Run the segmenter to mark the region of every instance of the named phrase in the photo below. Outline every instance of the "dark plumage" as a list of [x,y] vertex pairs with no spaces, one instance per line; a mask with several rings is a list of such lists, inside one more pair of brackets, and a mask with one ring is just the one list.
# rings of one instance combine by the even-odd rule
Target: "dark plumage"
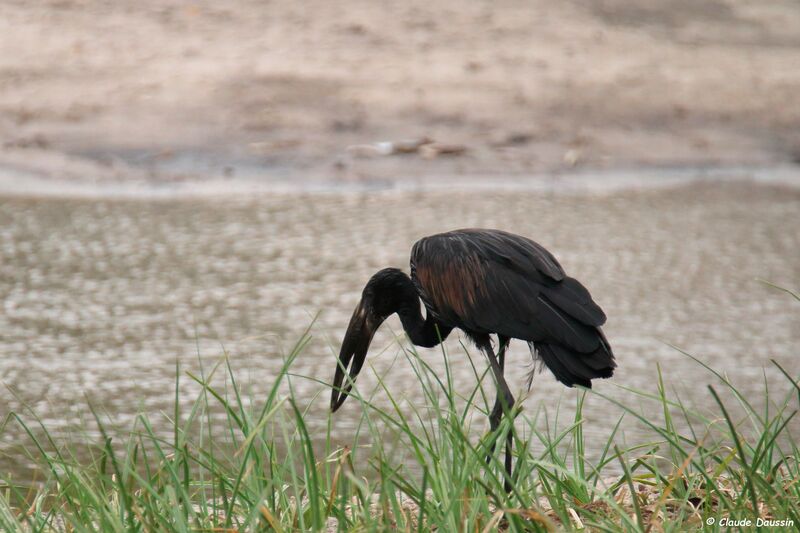
[[[344,338],[334,379],[331,406],[334,412],[342,405],[365,359],[369,344],[375,331],[388,316],[397,312],[410,339],[415,345],[429,347],[439,344],[455,328],[461,329],[487,356],[497,383],[498,395],[490,418],[492,429],[496,429],[503,414],[512,408],[514,399],[503,376],[505,350],[511,338],[527,341],[533,351],[562,384],[591,387],[591,379],[610,377],[616,365],[612,351],[600,327],[607,317],[580,282],[567,276],[555,257],[543,247],[530,239],[498,230],[464,229],[423,238],[414,245],[411,252],[411,276],[392,268],[381,270],[370,279],[354,312]],[[511,434],[506,445],[506,470],[510,477],[510,456]],[[490,338],[491,333],[498,336],[499,354],[495,357]],[[352,359],[349,383],[344,384],[344,373]],[[421,317],[419,298],[425,304],[426,318]]]

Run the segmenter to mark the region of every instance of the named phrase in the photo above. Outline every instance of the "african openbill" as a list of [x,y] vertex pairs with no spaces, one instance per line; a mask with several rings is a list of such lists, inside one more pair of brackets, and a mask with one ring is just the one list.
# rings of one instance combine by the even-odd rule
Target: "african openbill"
[[[333,382],[331,409],[335,412],[343,404],[364,362],[374,333],[386,318],[397,312],[409,339],[417,346],[432,347],[443,341],[454,328],[459,328],[487,355],[497,386],[497,397],[489,418],[492,432],[498,427],[504,412],[510,413],[515,401],[503,374],[506,348],[512,338],[527,341],[535,360],[541,360],[559,381],[570,387],[577,384],[589,388],[593,378],[610,378],[616,365],[611,348],[600,327],[607,318],[581,283],[567,275],[553,255],[539,244],[525,237],[491,229],[462,229],[423,238],[413,245],[410,259],[411,277],[395,267],[382,269],[370,279],[352,316],[343,341]],[[505,481],[506,491],[510,488],[512,436],[509,432],[506,444],[505,469],[508,476]],[[497,335],[499,349],[496,357],[492,347],[491,334]],[[344,383],[344,373],[351,361],[348,383]],[[421,316],[420,298],[426,309],[426,317]]]

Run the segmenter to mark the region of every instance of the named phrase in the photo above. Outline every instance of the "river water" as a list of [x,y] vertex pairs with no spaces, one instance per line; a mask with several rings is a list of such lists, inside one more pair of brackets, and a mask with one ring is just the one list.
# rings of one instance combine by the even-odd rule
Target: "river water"
[[[783,386],[769,360],[774,358],[793,374],[800,374],[800,304],[788,296],[757,281],[758,277],[795,289],[800,288],[800,187],[716,182],[686,184],[665,188],[582,193],[534,190],[412,191],[259,194],[252,196],[150,199],[0,197],[0,416],[31,407],[55,434],[90,420],[87,400],[99,406],[118,427],[129,427],[136,413],[144,410],[157,421],[172,410],[176,362],[185,370],[197,371],[201,361],[211,366],[226,352],[240,382],[255,399],[264,394],[286,354],[315,317],[311,342],[293,365],[292,372],[330,381],[334,367],[334,354],[364,283],[373,272],[388,265],[406,268],[411,244],[424,235],[461,227],[496,227],[529,236],[551,249],[572,276],[582,280],[609,316],[606,330],[620,365],[614,379],[597,383],[596,390],[613,395],[625,394],[621,386],[655,391],[656,364],[660,364],[668,382],[690,406],[707,404],[709,375],[668,344],[676,345],[725,372],[740,389],[756,398],[762,393],[765,366],[768,379]],[[407,361],[393,357],[394,335],[402,330],[396,318],[386,323],[374,342],[370,362],[379,374],[392,365],[385,384],[397,396],[420,399],[419,388]],[[536,378],[525,412],[574,401],[574,395],[545,372]],[[25,439],[22,430],[10,423],[0,435],[0,471],[23,474],[28,463],[17,451]],[[513,343],[507,364],[513,390],[520,391],[531,359],[524,342]],[[476,381],[454,334],[448,342],[455,377],[467,393]],[[606,433],[618,414],[597,404],[587,415],[587,435]],[[350,401],[335,417],[343,443],[358,414],[358,403]],[[308,413],[310,427],[326,427],[328,393],[324,390]],[[310,399],[322,387],[312,380],[294,380],[296,395]],[[198,390],[183,377],[182,392],[188,405]],[[374,374],[366,369],[358,383],[367,390],[376,385]],[[440,369],[440,351],[419,349]]]

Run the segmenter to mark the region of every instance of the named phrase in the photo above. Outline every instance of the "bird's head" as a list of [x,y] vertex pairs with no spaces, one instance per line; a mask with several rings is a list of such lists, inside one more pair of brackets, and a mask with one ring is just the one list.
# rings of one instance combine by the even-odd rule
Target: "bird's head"
[[[363,290],[361,299],[354,311],[343,340],[332,385],[331,408],[334,412],[343,404],[365,360],[370,343],[378,327],[392,314],[398,311],[409,301],[409,297],[417,298],[410,278],[400,270],[395,268],[386,268],[373,275]],[[344,383],[345,372],[349,366],[349,383]]]

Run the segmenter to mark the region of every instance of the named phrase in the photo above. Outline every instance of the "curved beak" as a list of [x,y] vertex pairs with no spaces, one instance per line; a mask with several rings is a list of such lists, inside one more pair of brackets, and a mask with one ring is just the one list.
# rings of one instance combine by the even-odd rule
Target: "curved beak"
[[[365,360],[368,349],[375,332],[383,321],[371,313],[363,297],[352,316],[343,340],[332,385],[331,406],[332,413],[337,411],[345,401]],[[349,378],[347,384],[343,386],[345,372],[352,361],[349,370]]]

